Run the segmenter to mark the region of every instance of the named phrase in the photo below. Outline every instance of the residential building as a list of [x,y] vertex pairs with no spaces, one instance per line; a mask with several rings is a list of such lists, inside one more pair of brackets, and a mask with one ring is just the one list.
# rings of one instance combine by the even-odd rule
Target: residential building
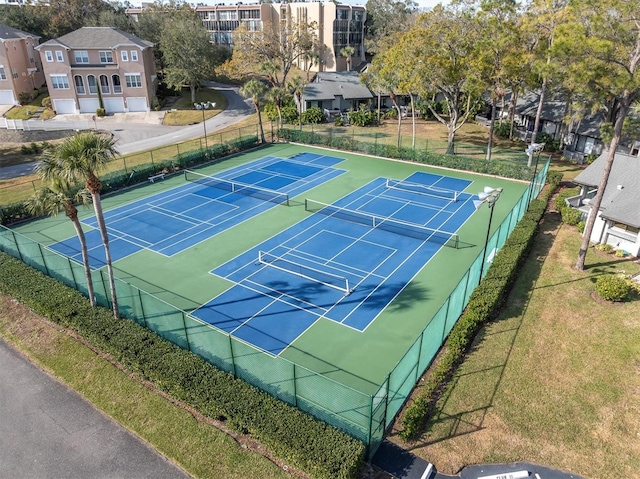
[[[301,69],[311,71],[347,71],[347,58],[339,54],[342,48],[350,46],[355,50],[350,60],[352,68],[365,60],[364,35],[366,16],[366,10],[364,6],[315,1],[317,2],[270,3],[245,4],[241,2],[234,5],[221,5],[206,6],[200,5],[195,8],[210,36],[212,43],[234,49],[232,33],[242,24],[250,31],[261,31],[267,23],[279,23],[283,21],[304,22],[314,26],[319,44],[319,59],[301,59],[297,66]],[[136,19],[143,14],[145,6],[127,9],[127,14]]]
[[0,23],[0,105],[18,105],[20,94],[33,92],[44,85],[45,81],[39,56],[34,50],[38,45],[40,37],[8,26]]
[[589,214],[597,214],[590,240],[595,243],[609,244],[634,256],[640,256],[640,157],[621,153],[616,153],[599,211],[594,212],[591,203],[597,192],[604,170],[608,151],[604,151],[598,158],[575,178],[573,182],[581,186],[581,190],[578,196],[567,199],[569,205],[581,211],[583,220],[587,220]]
[[157,89],[157,78],[152,44],[133,35],[112,27],[84,27],[58,38],[47,41],[35,48],[39,51],[53,107],[57,114],[94,113],[102,104],[107,113],[149,111]]
[[363,84],[360,81],[358,72],[320,72],[315,75],[312,82],[306,85],[302,96],[303,106],[303,111],[311,107],[319,107],[323,110],[328,120],[330,120],[347,110],[355,110],[359,109],[360,105],[372,102],[374,96],[370,90]]

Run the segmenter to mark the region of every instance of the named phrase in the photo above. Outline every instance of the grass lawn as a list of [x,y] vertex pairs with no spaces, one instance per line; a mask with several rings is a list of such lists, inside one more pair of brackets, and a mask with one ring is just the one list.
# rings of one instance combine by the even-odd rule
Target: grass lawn
[[196,478],[281,478],[292,477],[275,464],[262,455],[254,451],[256,444],[243,437],[234,438],[212,425],[200,420],[192,413],[174,404],[95,353],[54,325],[35,315],[28,309],[6,295],[0,295],[0,336],[19,350],[31,360],[85,397],[99,409],[136,434]]
[[202,122],[204,113],[204,119],[212,118],[227,108],[227,99],[223,94],[213,89],[201,89],[196,92],[196,99],[195,103],[206,102],[215,103],[215,108],[204,110],[197,110],[191,100],[191,95],[189,89],[183,89],[180,93],[179,97],[171,107],[170,111],[166,112],[163,122],[164,125],[175,126],[182,126]]
[[32,117],[39,108],[42,108],[42,101],[49,93],[41,93],[35,98],[31,101],[25,105],[15,106],[8,111],[4,116],[9,119],[18,120],[27,120]]
[[640,297],[616,305],[599,299],[594,290],[594,281],[602,274],[624,270],[628,274],[639,272],[640,264],[589,250],[584,273],[573,270],[581,240],[578,230],[560,224],[557,213],[551,213],[545,218],[533,252],[519,276],[515,288],[498,319],[485,327],[478,336],[468,356],[437,405],[434,415],[421,438],[407,448],[435,464],[442,473],[455,473],[466,464],[526,461],[563,469],[589,478],[608,479],[635,477],[640,469],[640,397]]

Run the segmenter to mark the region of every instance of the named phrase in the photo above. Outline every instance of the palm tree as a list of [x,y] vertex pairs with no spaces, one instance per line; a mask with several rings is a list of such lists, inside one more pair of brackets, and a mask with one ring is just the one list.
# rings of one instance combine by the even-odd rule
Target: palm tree
[[289,90],[295,97],[298,109],[299,129],[302,130],[302,97],[306,84],[305,80],[300,76],[296,76],[289,80],[287,85]]
[[[90,196],[87,190],[83,189],[73,195],[67,183],[61,180],[54,180],[49,187],[45,186],[39,188],[32,197],[26,200],[25,204],[28,211],[33,214],[38,215],[43,215],[56,216],[60,211],[64,211],[66,216],[70,219],[73,224],[80,243],[83,266],[84,267],[89,300],[92,307],[96,307],[96,303],[87,248],[85,235],[78,217],[78,211],[74,203],[88,204]],[[40,165],[49,160],[45,160],[37,165],[37,172],[48,167]]]
[[277,87],[273,87],[269,89],[266,95],[267,100],[275,105],[277,110],[279,121],[279,126],[281,129],[283,124],[282,115],[282,105],[286,102],[289,95],[285,88]]
[[260,107],[261,100],[263,100],[267,90],[266,86],[261,82],[257,80],[249,80],[241,87],[239,91],[242,96],[246,98],[251,98],[255,106],[259,122],[259,134],[261,143],[265,143],[265,139],[262,122]]
[[107,230],[102,209],[100,194],[102,185],[98,176],[98,172],[106,167],[107,163],[116,155],[115,139],[90,132],[88,133],[81,133],[68,138],[51,149],[45,151],[44,156],[46,161],[42,163],[46,166],[40,170],[42,178],[46,180],[62,180],[70,184],[84,180],[86,189],[91,196],[98,225],[105,251],[105,260],[109,278],[114,317],[119,318],[119,312]]
[[350,71],[351,67],[351,58],[354,53],[355,53],[355,48],[351,46],[348,46],[341,48],[339,52],[341,56],[346,57],[347,72],[348,71]]

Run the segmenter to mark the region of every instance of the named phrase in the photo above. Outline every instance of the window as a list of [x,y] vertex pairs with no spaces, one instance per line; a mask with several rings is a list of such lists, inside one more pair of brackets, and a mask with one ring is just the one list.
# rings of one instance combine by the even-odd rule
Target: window
[[138,88],[142,87],[141,76],[140,74],[125,74],[126,84],[127,88]]
[[96,79],[94,75],[90,75],[87,77],[87,81],[89,92],[89,93],[94,94],[98,93],[97,92],[97,88]]
[[18,67],[12,66],[12,77],[15,79],[17,79],[19,76],[17,68]]
[[74,54],[75,62],[76,64],[80,64],[84,63],[87,64],[89,63],[89,59],[88,52],[86,51],[75,51]]
[[101,75],[100,78],[100,83],[101,93],[105,94],[109,94],[110,92],[110,87],[108,81],[108,77],[105,75]]
[[74,81],[77,95],[78,94],[84,94],[86,93],[82,76],[78,75],[74,76]]
[[58,75],[51,75],[51,77],[52,85],[53,89],[69,89],[69,85],[66,74],[62,74]]
[[121,84],[120,77],[119,75],[113,75],[112,77],[112,81],[114,93],[122,93],[122,88]]
[[131,60],[134,61],[138,61],[138,52],[134,50],[135,51],[131,51]]
[[128,57],[128,52],[126,50],[122,50],[121,53],[121,58],[123,62],[125,62],[129,60]]
[[45,57],[47,62],[53,62],[53,53],[50,51],[45,51]]
[[100,51],[99,53],[100,59],[100,63],[113,63],[113,56],[111,51]]
[[6,73],[4,67],[5,66],[0,66],[0,80],[6,80],[7,78]]
[[64,59],[62,51],[56,51],[56,61],[59,62],[64,62]]

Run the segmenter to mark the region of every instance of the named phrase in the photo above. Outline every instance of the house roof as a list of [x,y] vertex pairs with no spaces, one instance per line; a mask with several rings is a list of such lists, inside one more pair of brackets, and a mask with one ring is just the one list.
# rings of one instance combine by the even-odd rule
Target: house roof
[[0,23],[0,41],[20,39],[27,38],[40,38],[39,36],[26,32],[16,29],[5,24]]
[[[541,113],[541,119],[556,123],[562,123],[566,107],[566,97],[559,95],[553,95],[553,91],[546,94]],[[604,116],[600,111],[593,114],[586,113],[582,120],[575,122],[571,132],[581,135],[598,139],[601,138],[600,127],[605,120]],[[517,100],[516,111],[519,115],[523,116],[536,117],[540,95],[540,91],[528,91],[524,95],[520,95]],[[510,93],[505,98],[505,103],[508,104],[510,100]]]
[[69,49],[111,49],[123,45],[134,45],[145,49],[153,46],[153,44],[134,35],[112,27],[83,27],[68,34],[62,36],[56,39],[50,40],[40,45],[40,48],[47,45],[60,45]]
[[364,85],[360,81],[358,72],[320,72],[315,76],[314,80],[305,87],[302,100],[309,101],[333,100],[338,96],[342,96],[345,100],[362,99],[369,99],[374,97],[371,91]]
[[[601,204],[602,217],[612,220],[631,226],[640,228],[640,158],[616,152],[607,185]],[[573,180],[577,184],[593,187],[597,187],[601,179],[609,151],[605,151],[590,165]]]

